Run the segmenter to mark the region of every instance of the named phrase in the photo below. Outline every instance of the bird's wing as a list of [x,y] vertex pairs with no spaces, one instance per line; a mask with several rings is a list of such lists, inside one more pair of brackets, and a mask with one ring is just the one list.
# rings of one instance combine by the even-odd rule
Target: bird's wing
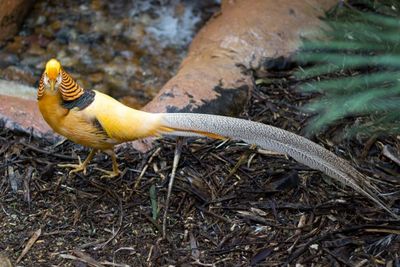
[[133,109],[126,106],[109,96],[95,90],[95,99],[91,105],[83,111],[89,116],[95,116],[98,121],[110,138],[114,139],[121,143],[122,142],[130,141],[158,134],[158,130],[162,128],[160,124],[161,115],[149,113]]

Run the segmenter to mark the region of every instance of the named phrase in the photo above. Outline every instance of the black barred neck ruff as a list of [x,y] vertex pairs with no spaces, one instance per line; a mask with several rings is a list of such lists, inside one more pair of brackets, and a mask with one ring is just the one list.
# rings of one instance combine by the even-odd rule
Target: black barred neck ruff
[[76,82],[68,73],[61,69],[62,81],[60,85],[59,90],[64,101],[72,101],[76,100],[84,94],[84,89],[76,83]]
[[37,98],[38,100],[43,96],[44,92],[44,78],[45,74],[44,72],[40,79],[39,84],[38,90],[37,93]]
[[[61,70],[61,74],[62,80],[60,85],[58,89],[61,95],[63,101],[69,102],[72,101],[79,99],[85,92],[83,88],[66,72],[63,70]],[[44,94],[45,90],[45,86],[44,81],[46,73],[43,73],[39,82],[39,85],[37,94],[37,98],[40,99]]]

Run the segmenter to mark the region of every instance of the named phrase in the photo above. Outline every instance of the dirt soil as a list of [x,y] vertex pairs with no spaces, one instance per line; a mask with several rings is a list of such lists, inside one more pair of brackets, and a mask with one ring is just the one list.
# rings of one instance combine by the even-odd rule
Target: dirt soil
[[[243,143],[206,140],[190,140],[184,145],[168,212],[166,238],[162,238],[162,219],[166,202],[168,178],[171,171],[175,144],[174,140],[159,140],[157,146],[146,154],[123,148],[118,151],[119,163],[125,174],[116,179],[103,179],[96,167],[110,169],[111,161],[104,155],[97,155],[86,174],[70,175],[56,164],[77,162],[77,157],[85,158],[89,150],[67,141],[57,146],[0,128],[0,259],[5,265],[7,258],[21,266],[277,266],[301,264],[307,266],[400,266],[400,224],[372,203],[349,188],[338,185],[325,176],[281,155],[264,155]],[[364,173],[376,178],[377,185],[387,194],[387,201],[397,213],[400,207],[400,167],[382,155],[382,145],[400,146],[400,139],[390,136],[342,140],[336,139],[341,128],[355,121],[347,118],[321,135],[312,139],[339,155],[351,161]],[[283,72],[257,80],[258,86],[243,117],[277,126],[298,133],[305,127],[307,116],[298,108],[311,98],[293,89],[296,83],[289,72]]]

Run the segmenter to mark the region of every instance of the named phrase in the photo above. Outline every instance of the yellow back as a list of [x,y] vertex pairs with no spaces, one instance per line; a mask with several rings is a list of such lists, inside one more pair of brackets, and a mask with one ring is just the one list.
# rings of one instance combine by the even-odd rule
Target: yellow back
[[110,137],[120,142],[130,141],[145,137],[152,135],[158,135],[158,131],[160,126],[160,114],[154,114],[141,111],[130,108],[124,105],[113,98],[95,90],[96,94],[95,101],[83,111],[89,115],[95,115],[97,119]]

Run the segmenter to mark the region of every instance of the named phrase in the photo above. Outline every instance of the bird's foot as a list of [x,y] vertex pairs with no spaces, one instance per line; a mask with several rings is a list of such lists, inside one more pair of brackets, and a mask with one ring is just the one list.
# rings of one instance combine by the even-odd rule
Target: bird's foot
[[114,178],[119,176],[121,172],[117,169],[112,171],[105,170],[100,168],[97,168],[97,167],[93,169],[100,171],[104,173],[105,174],[100,177],[101,179],[106,178]]
[[65,168],[71,168],[73,169],[69,172],[69,176],[70,175],[74,173],[77,173],[82,171],[84,175],[86,175],[87,169],[87,164],[81,162],[80,156],[79,158],[78,156],[79,164],[57,164],[58,167]]

